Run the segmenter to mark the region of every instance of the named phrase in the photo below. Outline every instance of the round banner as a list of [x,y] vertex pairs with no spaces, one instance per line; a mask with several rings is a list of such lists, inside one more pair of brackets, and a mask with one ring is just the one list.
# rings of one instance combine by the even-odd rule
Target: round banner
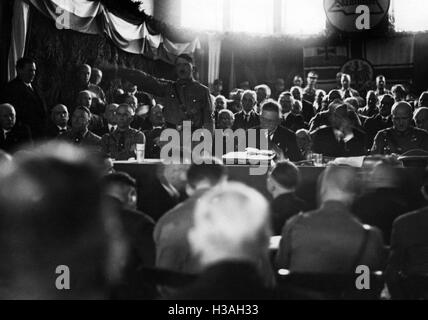
[[324,0],[324,8],[329,22],[335,27],[342,31],[349,32],[360,32],[375,28],[383,19],[388,13],[390,5],[390,0]]

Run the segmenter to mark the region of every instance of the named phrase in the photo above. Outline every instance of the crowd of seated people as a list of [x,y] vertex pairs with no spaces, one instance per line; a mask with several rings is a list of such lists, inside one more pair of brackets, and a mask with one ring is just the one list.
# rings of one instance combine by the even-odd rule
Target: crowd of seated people
[[[317,183],[318,207],[313,211],[295,193],[300,181],[300,169],[288,161],[281,161],[271,168],[266,179],[267,188],[272,196],[270,201],[249,185],[228,181],[227,168],[218,159],[207,157],[178,171],[188,198],[179,200],[154,220],[137,209],[138,184],[128,173],[112,171],[100,156],[96,156],[79,146],[61,140],[37,145],[13,156],[0,153],[0,207],[2,214],[0,253],[3,263],[0,269],[0,297],[16,299],[280,299],[328,299],[341,297],[344,293],[337,288],[344,277],[355,277],[356,267],[362,265],[379,274],[380,290],[372,298],[388,298],[398,299],[420,297],[416,291],[410,291],[406,277],[425,276],[427,268],[426,249],[428,245],[425,229],[427,222],[426,207],[410,213],[406,201],[398,191],[399,180],[388,163],[380,161],[368,175],[369,182],[360,176],[355,168],[329,165],[322,173]],[[66,266],[72,270],[71,290],[56,290],[54,283],[57,266]],[[287,274],[317,281],[330,276],[331,287],[303,286],[283,279]],[[272,235],[279,236],[279,241],[272,247]],[[426,179],[421,192],[427,198]],[[26,281],[25,285],[19,281],[21,276]],[[43,252],[43,260],[37,252]]]
[[[129,82],[117,90],[110,101],[101,88],[103,73],[86,65],[78,66],[76,88],[62,96],[60,101],[48,109],[34,81],[37,69],[34,60],[23,58],[17,62],[17,77],[0,90],[0,211],[2,215],[0,253],[2,261],[11,261],[0,268],[0,280],[9,279],[0,290],[0,295],[8,298],[217,299],[278,299],[278,270],[285,269],[292,273],[331,274],[354,274],[356,265],[366,265],[373,271],[385,271],[386,292],[393,298],[407,297],[403,275],[419,275],[427,273],[426,208],[410,213],[414,208],[402,193],[403,184],[389,163],[380,161],[363,182],[353,168],[329,166],[324,170],[317,187],[318,208],[313,210],[296,193],[302,178],[296,164],[317,152],[331,158],[399,154],[416,149],[428,150],[428,92],[423,92],[415,103],[406,101],[406,91],[400,84],[387,91],[385,76],[376,77],[376,88],[367,92],[366,98],[352,87],[352,78],[346,74],[338,74],[338,86],[327,93],[317,88],[318,74],[309,71],[306,87],[302,77],[296,76],[289,90],[282,79],[277,79],[273,88],[263,83],[251,89],[248,82],[232,92],[231,100],[222,95],[222,81],[216,81],[212,94],[212,118],[216,129],[227,130],[222,137],[227,140],[233,130],[256,131],[257,143],[264,134],[267,148],[276,151],[277,163],[268,171],[266,183],[271,202],[250,186],[227,182],[228,174],[222,162],[208,156],[200,163],[195,162],[185,166],[159,165],[157,179],[150,187],[154,197],[147,215],[138,209],[138,183],[133,177],[122,172],[112,173],[111,159],[124,160],[135,158],[135,144],[145,144],[146,158],[160,158],[163,142],[159,137],[168,126],[160,99],[138,90],[138,85]],[[49,283],[58,260],[76,270],[81,278],[70,285],[79,289],[69,293],[52,289]],[[185,287],[173,288],[163,282],[162,290],[150,273],[158,270],[192,276]],[[269,238],[273,235],[282,237],[274,254],[269,247]],[[14,280],[24,276],[29,282],[28,290]],[[37,253],[42,250],[51,258],[39,262]],[[322,293],[309,291],[307,297],[322,298]],[[424,185],[422,195],[427,198],[427,189]]]

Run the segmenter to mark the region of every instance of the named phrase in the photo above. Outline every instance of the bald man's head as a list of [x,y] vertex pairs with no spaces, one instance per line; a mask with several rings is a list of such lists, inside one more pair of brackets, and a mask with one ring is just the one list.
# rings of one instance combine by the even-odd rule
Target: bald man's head
[[414,120],[418,128],[423,129],[428,131],[428,107],[421,107],[416,110],[414,114]]
[[69,114],[68,110],[66,106],[62,104],[58,104],[52,108],[51,114],[51,118],[54,124],[61,127],[65,127],[67,124],[69,120]]
[[411,124],[412,116],[412,108],[410,104],[406,102],[402,101],[394,104],[391,111],[392,117],[393,125],[396,130],[400,132],[404,132],[408,130]]
[[5,130],[10,130],[15,126],[16,120],[16,113],[14,107],[10,104],[0,104],[0,127]]

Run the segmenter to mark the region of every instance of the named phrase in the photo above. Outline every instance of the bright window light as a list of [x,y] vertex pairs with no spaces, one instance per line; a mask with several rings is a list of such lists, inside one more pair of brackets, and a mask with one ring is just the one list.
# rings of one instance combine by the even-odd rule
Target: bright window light
[[301,35],[309,35],[321,33],[326,28],[326,17],[322,0],[283,0],[282,3],[282,29],[283,33]]
[[183,27],[201,30],[218,31],[222,31],[223,25],[223,0],[181,0],[181,24]]
[[274,25],[274,0],[230,0],[231,12],[231,31],[238,32],[258,33],[263,34],[269,34],[273,33]]
[[404,31],[413,32],[424,31],[428,30],[428,20],[427,16],[428,10],[428,0],[392,0],[392,8],[394,16],[395,24],[395,31]]

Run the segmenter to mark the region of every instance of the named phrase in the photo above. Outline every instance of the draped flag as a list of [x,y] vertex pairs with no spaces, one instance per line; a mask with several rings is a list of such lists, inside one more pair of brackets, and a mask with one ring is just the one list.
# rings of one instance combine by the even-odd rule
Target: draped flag
[[[99,1],[77,0],[27,0],[31,5],[46,16],[54,21],[57,29],[68,29],[87,34],[104,34],[108,36],[117,47],[127,52],[135,54],[144,54],[156,59],[161,59],[172,64],[176,56],[183,53],[192,54],[201,47],[198,37],[188,42],[179,43],[171,41],[161,34],[154,34],[150,32],[145,21],[138,24],[134,24],[111,12]],[[13,29],[12,38],[22,39],[22,44],[16,44],[16,47],[24,47],[28,21],[28,14],[25,14],[26,21],[19,20],[21,27]],[[19,56],[9,55],[9,65],[15,65],[17,59],[23,55],[23,51],[17,55]],[[17,0],[16,3],[26,3],[21,0]],[[15,14],[23,14],[21,10]]]

